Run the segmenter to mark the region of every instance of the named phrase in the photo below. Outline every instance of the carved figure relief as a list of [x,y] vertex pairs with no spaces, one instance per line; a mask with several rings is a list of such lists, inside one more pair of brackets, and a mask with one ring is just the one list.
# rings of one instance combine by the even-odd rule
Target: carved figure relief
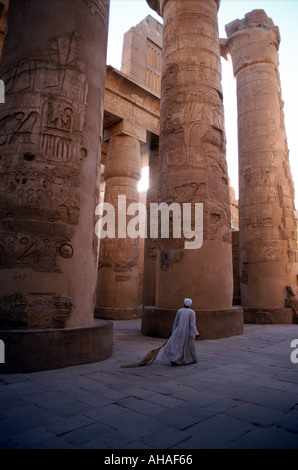
[[254,204],[267,203],[272,202],[276,199],[277,195],[276,175],[271,173],[263,168],[250,168],[245,171],[243,181],[244,179],[245,189],[246,205]]

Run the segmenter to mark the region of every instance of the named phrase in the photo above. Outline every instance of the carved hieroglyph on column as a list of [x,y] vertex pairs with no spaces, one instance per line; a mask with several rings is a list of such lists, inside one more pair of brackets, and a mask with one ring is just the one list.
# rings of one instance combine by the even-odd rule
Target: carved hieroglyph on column
[[280,309],[285,306],[286,286],[297,285],[297,262],[296,223],[294,209],[294,187],[289,164],[289,156],[284,121],[283,105],[278,67],[278,51],[280,40],[279,30],[263,10],[255,10],[245,15],[244,19],[234,21],[226,26],[228,38],[227,45],[232,57],[234,73],[237,81],[239,158],[239,177],[240,185],[239,192],[240,236],[241,292],[242,305],[249,307],[261,307],[275,309]]
[[213,309],[230,308],[232,304],[232,264],[229,195],[229,190],[226,157],[226,145],[221,78],[220,49],[218,34],[217,12],[220,1],[212,0],[168,0],[152,1],[148,0],[149,5],[160,13],[164,18],[163,37],[163,63],[161,93],[159,195],[159,200],[168,204],[175,202],[182,204],[191,202],[193,222],[195,203],[203,203],[204,223],[204,236],[202,248],[193,250],[184,248],[185,239],[160,239],[158,248],[156,305],[161,308],[179,308],[185,296],[192,297],[195,308],[209,308]]
[[[102,238],[100,242],[100,251],[97,290],[97,306],[95,311],[97,317],[109,319],[119,319],[132,318],[139,315],[139,238],[130,238],[125,232],[132,216],[126,215],[127,210],[131,204],[140,202],[137,184],[141,175],[140,141],[135,137],[124,135],[116,135],[109,140],[108,151],[105,172],[106,185],[104,202],[112,205],[115,211],[115,238],[109,237]],[[118,196],[126,197],[126,209],[118,206]],[[125,227],[121,225],[121,238],[119,234],[118,215],[121,210],[121,220],[126,222]],[[107,225],[102,228],[107,230]]]
[[[0,209],[1,228],[0,235],[0,290],[0,326],[32,328],[63,326],[82,326],[91,324],[93,320],[97,257],[97,238],[93,236],[98,189],[98,152],[102,127],[105,66],[109,1],[59,0],[44,1],[26,0],[11,0],[8,21],[8,34],[5,41],[1,66],[1,78],[5,81],[6,103],[0,107],[0,185],[1,192]],[[53,320],[61,305],[65,307],[62,320]]]

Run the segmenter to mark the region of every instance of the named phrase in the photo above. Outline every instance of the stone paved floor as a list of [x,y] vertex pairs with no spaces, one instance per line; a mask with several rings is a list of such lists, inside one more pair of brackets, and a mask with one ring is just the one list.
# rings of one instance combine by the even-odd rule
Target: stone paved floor
[[114,322],[114,352],[110,359],[98,363],[29,374],[0,375],[0,449],[225,449],[298,449],[298,365],[291,362],[291,340],[298,338],[298,325],[245,325],[243,335],[217,340],[195,341],[199,362],[194,365],[175,367],[161,361],[159,357],[150,365],[139,368],[124,369],[119,365],[141,360],[147,352],[163,343],[162,339],[145,337],[140,334],[140,320]]

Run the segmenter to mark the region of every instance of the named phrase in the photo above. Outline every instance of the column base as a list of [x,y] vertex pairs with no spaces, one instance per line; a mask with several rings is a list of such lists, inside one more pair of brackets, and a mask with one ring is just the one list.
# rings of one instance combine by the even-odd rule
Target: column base
[[125,320],[141,318],[142,316],[142,310],[140,305],[139,307],[133,308],[124,308],[102,307],[97,307],[96,306],[94,315],[96,319],[97,318],[109,320]]
[[247,307],[243,307],[244,317],[244,323],[249,324],[298,324],[298,317],[296,313],[290,308],[269,308]]
[[[229,309],[218,309],[195,310],[196,316],[196,323],[198,331],[199,331],[201,340],[222,338],[237,335],[241,335],[243,332],[243,309],[240,307],[233,307]],[[143,335],[147,336],[167,338],[171,335],[173,325],[177,309],[165,309],[153,307],[145,307],[143,310],[141,332]]]
[[95,320],[93,326],[75,328],[55,329],[15,330],[0,330],[0,340],[4,341],[5,357],[5,363],[0,363],[0,373],[28,373],[45,370],[57,369],[77,365],[98,362],[107,359],[112,356],[113,342],[113,325],[111,322]]

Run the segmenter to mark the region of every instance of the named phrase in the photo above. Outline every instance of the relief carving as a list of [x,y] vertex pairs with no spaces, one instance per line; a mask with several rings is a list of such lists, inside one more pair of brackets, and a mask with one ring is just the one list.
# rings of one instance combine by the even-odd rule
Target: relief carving
[[[75,32],[49,41],[49,47],[36,58],[27,58],[12,65],[4,74],[9,112],[5,113],[5,106],[0,121],[0,188],[1,192],[0,209],[2,224],[0,231],[1,257],[0,267],[8,269],[17,266],[30,267],[37,271],[60,272],[58,258],[70,259],[73,255],[71,240],[74,230],[74,226],[78,224],[80,207],[80,198],[78,190],[80,183],[80,167],[88,152],[83,137],[87,99],[87,82],[83,63],[80,56],[79,37]],[[22,99],[23,109],[18,108]]]
[[33,92],[35,87],[36,67],[36,59],[25,59],[13,65],[7,73],[3,75],[3,79],[5,83],[5,88],[6,94],[14,93],[27,92]]
[[75,190],[79,185],[79,175],[78,170],[68,170],[60,174],[58,170],[33,166],[27,167],[23,166],[19,168],[15,167],[6,172],[0,172],[0,187],[2,196],[0,202],[0,214],[4,220],[8,213],[12,217],[19,220],[31,218],[53,222],[59,220],[69,224],[74,225],[78,223],[79,203],[79,197]]
[[64,248],[67,238],[51,237],[45,238],[44,236],[30,235],[26,233],[19,233],[15,235],[9,234],[4,236],[0,235],[0,268],[5,269],[11,269],[22,266],[23,267],[30,267],[39,272],[61,272],[56,259],[58,255],[65,257],[61,252]]
[[68,164],[73,157],[72,144],[73,117],[74,113],[71,104],[69,104],[60,100],[50,100],[45,101],[42,112],[42,124],[40,141],[41,153],[45,159],[57,163]]
[[244,218],[241,222],[241,228],[245,229],[248,228],[273,228],[272,218],[270,217],[265,217],[259,216],[261,217],[248,217]]
[[164,251],[160,253],[160,269],[164,271],[169,271],[167,270],[172,269],[174,264],[176,263],[180,263],[183,258],[183,252],[181,251]]
[[24,143],[31,143],[32,134],[34,133],[38,117],[38,114],[35,110],[28,113],[17,111],[13,113],[3,117],[0,121],[0,147],[7,145],[16,144],[17,142]]
[[[226,146],[223,111],[218,108],[218,98],[211,94],[201,95],[193,93],[185,99],[185,95],[181,96],[177,95],[174,100],[169,95],[168,102],[169,114],[161,121],[162,136],[167,137],[166,147],[162,141],[161,151],[162,159],[168,166],[180,168],[185,165],[189,165],[198,168],[205,168],[206,162],[206,153],[211,151],[214,147],[220,150],[221,153],[225,153]],[[168,72],[173,81],[175,67],[170,66]],[[209,151],[206,144],[210,144]],[[185,147],[181,153],[181,146]]]
[[168,185],[165,189],[164,194],[165,199],[169,203],[174,202],[185,203],[189,203],[196,200],[198,196],[199,197],[206,196],[206,183],[204,182],[197,183],[196,181],[191,183],[187,183],[180,185],[176,185],[175,184],[173,188],[172,185]]
[[98,267],[99,270],[104,267],[108,267],[112,268],[115,272],[126,273],[130,272],[134,268],[139,266],[139,260],[137,246],[137,240],[130,239],[131,244],[127,243],[127,239],[118,239],[106,238],[100,246],[100,261]]
[[285,254],[284,246],[282,241],[278,240],[261,240],[257,241],[252,239],[251,241],[247,241],[245,245],[246,257],[248,263],[264,262],[271,261],[282,261]]
[[1,319],[0,324],[1,328],[5,329],[22,328],[20,329],[51,328],[64,328],[66,323],[74,307],[72,298],[64,295],[40,294],[24,294],[16,293],[14,294],[0,297],[0,303]]
[[245,188],[245,204],[249,205],[265,203],[270,203],[274,202],[277,198],[278,192],[277,193],[276,175],[263,168],[250,168],[246,170],[243,176],[243,180]]
[[204,238],[211,240],[218,238],[217,231],[221,234],[223,241],[231,244],[230,223],[230,215],[229,206],[228,208],[224,205],[220,203],[208,201],[205,205],[204,214]]

